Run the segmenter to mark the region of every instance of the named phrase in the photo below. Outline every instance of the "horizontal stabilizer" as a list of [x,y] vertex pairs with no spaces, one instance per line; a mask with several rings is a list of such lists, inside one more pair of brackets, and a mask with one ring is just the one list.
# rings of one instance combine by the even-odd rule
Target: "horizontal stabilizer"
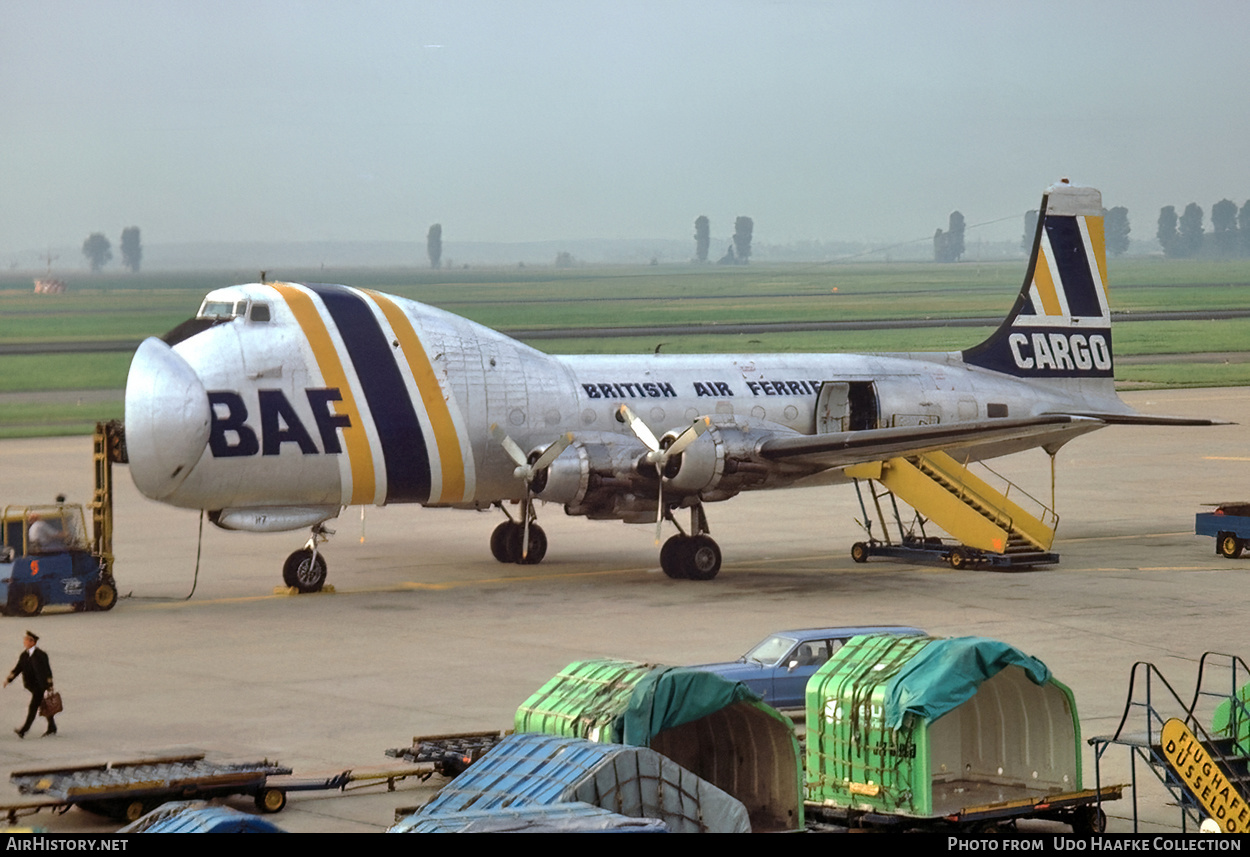
[[771,460],[803,459],[829,467],[837,467],[941,449],[950,449],[1053,435],[1064,431],[1066,426],[1077,433],[1099,427],[1102,423],[1096,418],[1063,414],[1053,414],[1021,419],[1000,419],[964,423],[776,437],[766,441],[760,447],[761,457]]
[[1097,412],[1075,412],[1065,411],[1064,413],[1071,416],[1098,420],[1107,425],[1179,426],[1201,426],[1234,425],[1237,423],[1227,421],[1210,419],[1163,415],[1155,415],[1135,413]]

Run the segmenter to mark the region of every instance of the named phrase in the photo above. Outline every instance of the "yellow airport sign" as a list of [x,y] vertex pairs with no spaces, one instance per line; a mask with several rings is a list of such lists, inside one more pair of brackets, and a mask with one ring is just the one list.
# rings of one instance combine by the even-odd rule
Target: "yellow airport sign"
[[1164,724],[1161,735],[1163,753],[1174,771],[1224,833],[1250,833],[1250,809],[1245,798],[1229,780],[1226,774],[1191,731],[1180,719],[1172,718]]

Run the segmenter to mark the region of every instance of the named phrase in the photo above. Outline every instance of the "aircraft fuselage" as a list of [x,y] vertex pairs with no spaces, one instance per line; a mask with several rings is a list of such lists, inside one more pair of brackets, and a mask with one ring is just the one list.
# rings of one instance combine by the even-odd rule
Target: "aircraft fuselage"
[[[166,502],[196,508],[417,503],[479,506],[523,496],[513,462],[483,429],[497,423],[525,449],[544,446],[563,432],[614,448],[606,466],[624,467],[645,450],[616,416],[621,404],[629,405],[658,437],[705,416],[750,436],[944,424],[1037,414],[1080,397],[1080,383],[1071,384],[1062,403],[1049,389],[965,364],[960,354],[548,355],[473,322],[413,301],[338,287],[253,284],[217,290],[206,298],[204,307],[228,306],[231,314],[171,347],[151,340],[136,360],[128,395],[127,429],[132,443],[194,437],[168,473],[140,466],[140,488]],[[777,487],[808,475],[812,469],[791,468],[769,473],[751,487]],[[974,450],[975,458],[1039,444],[1035,440]]]

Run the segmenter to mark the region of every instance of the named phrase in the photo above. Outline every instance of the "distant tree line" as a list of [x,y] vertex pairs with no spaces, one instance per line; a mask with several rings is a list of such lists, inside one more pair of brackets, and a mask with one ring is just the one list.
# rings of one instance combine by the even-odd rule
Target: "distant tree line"
[[965,252],[964,234],[965,230],[965,217],[958,211],[953,211],[950,215],[948,221],[948,229],[944,232],[940,227],[936,230],[933,239],[935,262],[956,262]]
[[[726,253],[718,260],[716,264],[748,264],[751,253],[751,245],[753,237],[753,221],[751,217],[740,216],[735,219],[735,229],[731,244],[727,248]],[[711,241],[709,217],[701,215],[695,219],[695,262],[707,263]]]
[[1178,217],[1174,205],[1161,208],[1158,222],[1157,237],[1165,255],[1171,258],[1237,258],[1250,257],[1250,199],[1240,207],[1227,198],[1214,204],[1211,211],[1212,232],[1204,232],[1204,210],[1195,203],[1189,203]]
[[429,227],[427,234],[427,253],[431,268],[437,270],[441,268],[442,260],[442,226],[438,222]]
[[[101,232],[90,234],[83,244],[82,252],[87,259],[92,271],[98,272],[113,259],[112,246],[107,237]],[[136,274],[140,269],[142,257],[142,250],[139,227],[133,226],[123,229],[120,241],[120,248],[122,255],[122,265]]]

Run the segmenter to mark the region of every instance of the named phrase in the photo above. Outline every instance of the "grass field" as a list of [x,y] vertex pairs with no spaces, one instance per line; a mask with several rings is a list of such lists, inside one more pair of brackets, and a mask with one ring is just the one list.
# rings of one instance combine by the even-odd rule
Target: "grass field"
[[[1025,262],[1016,262],[945,265],[915,263],[754,265],[742,268],[685,265],[584,268],[485,268],[449,271],[365,269],[270,272],[270,278],[340,282],[414,298],[502,330],[651,325],[702,325],[766,322],[976,317],[1001,318],[1020,287]],[[215,287],[257,279],[255,272],[82,274],[69,278],[69,290],[63,295],[33,295],[31,275],[0,274],[0,342],[131,341],[165,332],[195,313],[204,294]],[[771,334],[718,334],[543,340],[531,344],[555,353],[649,353],[662,341],[666,353],[957,350],[979,342],[993,327]],[[1137,259],[1111,261],[1112,303],[1116,311],[1250,309],[1250,262],[1189,262]],[[49,390],[121,390],[130,356],[122,353],[0,356],[0,394]],[[1115,327],[1117,356],[1250,351],[1246,321],[1136,322]],[[1250,385],[1250,362],[1173,363],[1163,359],[1155,363],[1117,366],[1117,379],[1134,386]],[[96,417],[81,419],[82,406],[9,402],[0,410],[0,435],[79,432]],[[101,417],[120,417],[120,395],[115,407],[90,406]]]

